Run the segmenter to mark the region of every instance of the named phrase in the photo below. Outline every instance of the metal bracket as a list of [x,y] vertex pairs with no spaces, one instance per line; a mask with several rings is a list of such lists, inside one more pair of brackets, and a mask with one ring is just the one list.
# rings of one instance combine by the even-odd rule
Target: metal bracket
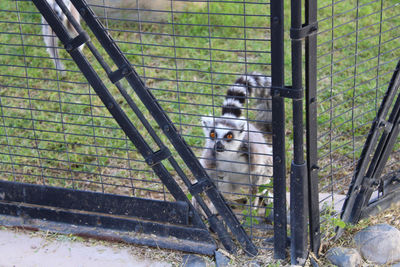
[[148,165],[152,166],[157,164],[164,160],[169,158],[171,155],[170,151],[167,147],[160,149],[160,150],[155,152],[147,157],[146,158],[145,160]]
[[318,23],[316,22],[313,23],[308,25],[303,24],[301,28],[291,28],[290,31],[290,38],[295,40],[302,39],[309,36],[317,33],[318,29]]
[[132,68],[128,67],[129,66],[125,66],[115,71],[110,73],[108,76],[112,83],[114,84],[128,75],[133,72]]
[[373,177],[364,176],[363,179],[363,180],[360,186],[360,191],[362,191],[370,188],[379,180]]
[[379,119],[378,124],[378,126],[381,130],[383,127],[384,131],[384,132],[388,133],[392,130],[393,126],[393,123],[390,123],[390,122],[383,119]]
[[279,96],[292,99],[303,99],[304,93],[303,94],[304,90],[302,87],[300,90],[294,89],[293,90],[292,86],[286,86],[282,87],[271,87],[272,95],[275,96]]
[[192,185],[189,190],[192,195],[198,194],[208,190],[209,189],[213,187],[213,185],[211,181],[207,180],[202,180]]
[[75,50],[90,40],[90,39],[89,35],[85,32],[81,32],[79,35],[69,41],[65,44],[65,49],[69,52],[71,52]]

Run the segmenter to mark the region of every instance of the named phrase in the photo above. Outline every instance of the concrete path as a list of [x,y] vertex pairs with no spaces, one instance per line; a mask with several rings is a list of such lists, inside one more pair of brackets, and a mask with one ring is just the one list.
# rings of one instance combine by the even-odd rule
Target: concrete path
[[39,235],[32,235],[32,233],[22,231],[20,232],[5,229],[0,231],[0,267],[16,266],[14,267],[26,266],[51,267],[56,266],[61,267],[65,266],[72,267],[78,266],[93,267],[111,266],[115,267],[124,266],[147,267],[147,266],[162,267],[171,266],[171,264],[154,261],[147,259],[142,259],[130,252],[136,247],[122,247],[98,245],[81,242],[72,241],[72,239],[61,235],[56,238],[46,238]]

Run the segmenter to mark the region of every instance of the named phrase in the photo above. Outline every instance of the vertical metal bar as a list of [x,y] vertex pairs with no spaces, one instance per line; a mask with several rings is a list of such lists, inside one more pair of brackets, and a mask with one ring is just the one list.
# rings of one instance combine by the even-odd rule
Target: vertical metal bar
[[[308,186],[309,213],[309,230],[311,251],[317,256],[320,245],[320,231],[319,208],[318,181],[318,168],[317,125],[317,34],[313,34],[306,37],[305,42],[305,62],[306,108],[306,136],[307,158]],[[307,26],[317,22],[317,0],[305,0],[305,22]]]
[[[301,99],[293,99],[293,160],[291,166],[290,188],[291,192],[290,197],[290,211],[291,241],[291,263],[295,265],[300,264],[302,260],[306,258],[307,246],[307,217],[308,213],[307,204],[308,200],[307,195],[307,182],[306,175],[307,171],[304,159],[303,128],[303,100]],[[302,90],[302,39],[292,38],[292,90]],[[302,29],[302,1],[296,0],[291,0],[291,29]]]
[[[273,174],[274,180],[273,184],[274,196],[274,257],[278,259],[282,259],[286,258],[287,237],[286,195],[286,181],[285,140],[285,112],[284,99],[278,95],[274,94],[272,98],[273,152]],[[272,87],[280,88],[284,87],[284,10],[283,1],[271,1],[271,65]]]

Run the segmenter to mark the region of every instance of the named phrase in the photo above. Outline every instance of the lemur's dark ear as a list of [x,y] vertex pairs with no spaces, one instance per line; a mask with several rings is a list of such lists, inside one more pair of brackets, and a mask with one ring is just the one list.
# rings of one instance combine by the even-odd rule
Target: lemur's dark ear
[[242,132],[247,130],[247,121],[243,120],[237,120],[237,126],[238,130],[242,133]]
[[201,119],[203,126],[204,127],[208,129],[212,128],[213,124],[213,118],[211,117],[202,117]]

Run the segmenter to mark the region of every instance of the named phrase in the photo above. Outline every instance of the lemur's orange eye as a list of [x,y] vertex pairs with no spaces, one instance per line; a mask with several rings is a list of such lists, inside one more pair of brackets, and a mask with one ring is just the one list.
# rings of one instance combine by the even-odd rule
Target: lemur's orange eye
[[230,133],[227,134],[227,139],[229,139],[229,140],[233,138],[233,135]]
[[213,131],[211,131],[210,134],[210,138],[214,139],[215,137],[216,139],[216,133]]

